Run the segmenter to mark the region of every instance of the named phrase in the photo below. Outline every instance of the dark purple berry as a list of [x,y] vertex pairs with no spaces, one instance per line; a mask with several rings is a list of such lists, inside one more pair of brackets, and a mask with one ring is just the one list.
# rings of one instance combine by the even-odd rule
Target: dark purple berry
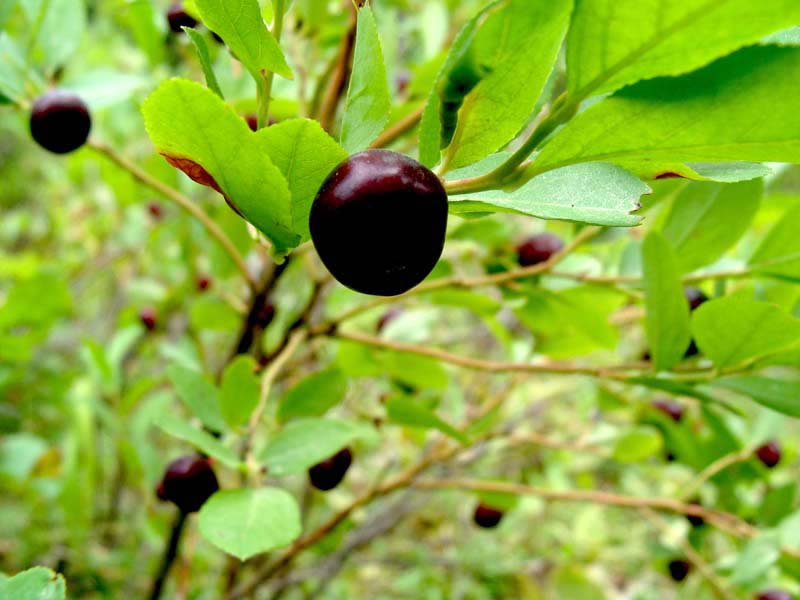
[[194,28],[198,24],[196,20],[186,12],[182,2],[174,2],[169,8],[167,12],[167,18],[169,26],[172,32],[177,33],[182,33],[182,27]]
[[684,294],[691,311],[695,310],[700,306],[709,300],[708,296],[702,291],[697,288],[691,287],[684,287]]
[[352,463],[353,458],[352,451],[348,448],[344,448],[329,458],[315,465],[308,470],[309,479],[312,486],[321,491],[328,491],[333,489],[340,484]]
[[184,456],[170,463],[165,471],[160,487],[162,492],[158,497],[172,502],[184,513],[197,512],[208,499],[212,495],[219,489],[218,481],[209,460],[198,456]]
[[151,332],[155,330],[157,326],[157,315],[155,309],[147,307],[141,310],[139,316],[140,321],[147,331]]
[[201,275],[197,277],[196,284],[199,291],[207,291],[211,286],[212,281],[210,277],[206,275]]
[[786,591],[778,590],[768,590],[759,593],[755,598],[755,600],[793,600],[793,596]]
[[487,528],[493,528],[497,526],[503,517],[504,513],[497,509],[482,503],[480,503],[475,509],[473,520],[478,527]]
[[41,96],[34,102],[30,117],[30,131],[33,138],[39,145],[51,152],[58,154],[64,154],[74,151],[85,144],[91,129],[91,117],[87,106],[80,97],[73,93],[61,90],[52,90]]
[[547,261],[555,254],[561,251],[564,247],[563,241],[557,236],[551,233],[544,232],[529,238],[517,246],[516,250],[518,257],[518,262],[520,266],[525,267],[533,266]]
[[257,313],[256,319],[259,326],[265,328],[273,321],[276,311],[275,305],[271,302],[267,301],[260,308]]
[[688,561],[680,559],[669,561],[668,566],[669,573],[672,579],[677,582],[681,582],[685,580],[691,571],[691,565]]
[[682,420],[684,413],[684,409],[682,405],[674,401],[663,398],[652,401],[651,406],[676,422],[680,422]]
[[368,150],[352,156],[335,168],[320,188],[312,206],[309,223],[312,240],[323,263],[340,283],[360,293],[391,297],[406,292],[424,280],[437,263],[443,250],[448,217],[447,195],[438,177],[423,165],[404,155],[384,150]]
[[757,458],[768,468],[773,468],[781,461],[781,448],[778,442],[773,440],[770,440],[755,450]]

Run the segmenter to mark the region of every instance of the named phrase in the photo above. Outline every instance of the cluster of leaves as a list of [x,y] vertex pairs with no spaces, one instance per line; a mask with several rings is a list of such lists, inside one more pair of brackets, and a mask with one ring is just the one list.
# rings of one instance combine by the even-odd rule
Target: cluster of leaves
[[[165,2],[135,0],[121,4],[85,0],[24,0],[0,4],[0,229],[0,454],[2,570],[12,574],[39,563],[62,572],[74,597],[141,596],[149,585],[142,553],[157,572],[169,514],[152,492],[171,456],[191,450],[212,458],[222,488],[204,504],[176,565],[183,592],[244,596],[251,585],[330,598],[465,597],[576,598],[673,598],[745,598],[771,587],[800,590],[796,448],[800,349],[800,179],[800,113],[794,107],[800,73],[800,5],[794,0],[618,0],[377,1],[357,8],[319,0],[195,0],[184,5],[202,26],[169,33]],[[445,180],[452,216],[445,255],[428,281],[402,298],[368,300],[328,280],[309,246],[308,213],[322,180],[348,155],[376,144],[413,154]],[[30,103],[53,83],[85,98],[97,123],[91,145],[62,161],[40,154],[26,130]],[[37,567],[0,581],[0,597],[64,597],[64,578]],[[328,496],[309,492],[306,471],[349,446],[355,463],[345,484]],[[541,263],[519,268],[513,246],[543,228],[564,238],[567,248]],[[665,583],[687,560],[697,567],[676,591]],[[684,296],[689,284],[711,298],[693,311]],[[780,439],[777,465],[757,448]],[[496,532],[475,530],[488,513]],[[370,568],[347,568],[355,555]],[[274,552],[264,572],[259,555]],[[661,518],[654,510],[689,514]]]

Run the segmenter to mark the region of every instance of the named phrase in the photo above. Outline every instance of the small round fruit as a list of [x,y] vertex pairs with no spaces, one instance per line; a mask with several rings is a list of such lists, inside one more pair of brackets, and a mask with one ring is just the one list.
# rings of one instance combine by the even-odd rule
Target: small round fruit
[[196,284],[199,291],[207,291],[211,286],[212,281],[210,277],[206,275],[201,275],[197,277]]
[[781,461],[781,448],[778,442],[773,440],[771,440],[756,449],[756,457],[768,468],[773,468]]
[[793,600],[793,596],[787,592],[782,590],[767,590],[759,593],[755,598],[755,600]]
[[74,151],[85,144],[91,129],[91,117],[87,106],[80,97],[73,93],[62,90],[53,90],[42,95],[33,104],[30,119],[30,131],[33,138],[39,145],[51,152],[58,154],[64,154]]
[[312,240],[322,261],[335,278],[344,285],[364,294],[392,296],[404,293],[424,280],[437,263],[443,250],[448,216],[447,195],[438,177],[423,165],[404,155],[384,150],[368,150],[352,156],[335,168],[322,185],[312,205],[309,224]]
[[684,409],[682,405],[674,401],[663,398],[652,401],[651,406],[676,422],[680,422],[682,420],[684,413]]
[[493,528],[497,526],[503,518],[504,514],[502,511],[482,503],[480,503],[475,509],[473,520],[476,525],[483,528]]
[[684,287],[684,294],[689,306],[691,311],[695,310],[700,306],[709,300],[708,296],[704,292],[697,288],[691,287]]
[[198,24],[196,20],[186,12],[182,2],[174,2],[168,9],[167,14],[167,18],[170,29],[175,33],[182,33],[182,27],[194,28]]
[[219,490],[218,481],[209,460],[198,456],[189,455],[179,458],[169,464],[164,474],[161,485],[162,492],[159,497],[172,502],[184,513],[197,512],[212,494]]
[[669,561],[668,566],[669,573],[672,579],[677,582],[681,582],[685,580],[691,571],[691,565],[688,561],[680,559]]
[[561,238],[551,233],[546,232],[529,238],[517,246],[516,250],[518,257],[518,262],[520,266],[525,267],[533,266],[547,261],[555,254],[559,252],[564,248],[564,244]]
[[329,458],[311,467],[308,471],[309,479],[312,486],[321,491],[328,491],[333,489],[340,484],[352,463],[353,458],[352,451],[348,448],[344,448]]
[[141,310],[139,316],[140,321],[147,331],[151,332],[155,330],[157,326],[157,315],[155,309],[147,307]]

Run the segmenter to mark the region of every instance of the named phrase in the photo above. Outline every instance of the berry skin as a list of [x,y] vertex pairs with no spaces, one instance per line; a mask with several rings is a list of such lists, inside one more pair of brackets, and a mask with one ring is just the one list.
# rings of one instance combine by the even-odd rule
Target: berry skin
[[212,494],[219,490],[218,481],[209,460],[198,456],[191,455],[178,458],[169,464],[157,489],[157,496],[161,499],[171,501],[184,513],[197,512]]
[[668,567],[669,572],[672,579],[677,582],[681,582],[685,580],[691,571],[691,564],[685,560],[676,559],[669,562]]
[[392,296],[404,293],[424,280],[437,263],[443,250],[448,216],[447,195],[440,181],[433,172],[409,157],[387,150],[368,150],[352,156],[335,168],[322,185],[312,205],[309,224],[312,240],[323,263],[340,283],[360,293],[382,296]]
[[204,291],[208,290],[211,286],[212,281],[210,277],[206,275],[199,275],[196,281],[196,284],[199,291]]
[[333,489],[340,484],[352,463],[353,458],[352,451],[348,448],[344,448],[329,458],[313,466],[308,470],[309,480],[312,486],[317,489],[323,491],[328,491]]
[[157,316],[156,311],[152,308],[145,308],[140,311],[139,316],[140,321],[147,331],[151,332],[155,330],[157,326]]
[[480,527],[485,528],[493,528],[497,526],[503,518],[504,514],[503,512],[487,505],[480,503],[476,508],[473,517],[474,523]]
[[183,33],[182,27],[194,28],[198,25],[197,21],[185,11],[182,2],[174,2],[169,8],[167,12],[167,18],[169,26],[172,32],[177,33]]
[[64,154],[74,151],[85,144],[91,129],[91,117],[87,106],[80,97],[73,93],[61,90],[54,90],[41,95],[34,103],[31,111],[30,122],[30,131],[33,138],[39,145],[51,152],[58,154]]
[[656,399],[650,404],[654,409],[661,412],[676,422],[680,422],[682,420],[684,413],[684,409],[682,405],[668,399]]
[[533,266],[547,261],[555,254],[559,252],[563,249],[564,245],[563,241],[556,235],[549,233],[543,233],[529,238],[517,246],[516,250],[518,258],[518,264],[523,267]]
[[773,468],[781,461],[781,447],[777,441],[772,440],[767,442],[755,450],[757,458],[768,468]]
[[768,590],[759,593],[755,598],[755,600],[793,600],[793,596],[786,591],[778,590]]

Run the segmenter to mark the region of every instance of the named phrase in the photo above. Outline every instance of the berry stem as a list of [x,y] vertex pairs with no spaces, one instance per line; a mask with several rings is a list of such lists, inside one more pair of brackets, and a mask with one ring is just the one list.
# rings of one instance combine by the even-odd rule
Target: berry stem
[[[257,81],[258,102],[257,119],[258,129],[266,127],[268,123],[272,89],[274,77],[274,72],[270,71],[263,74],[259,81]],[[272,34],[280,45],[285,11],[285,0],[273,0],[273,15]]]
[[188,514],[182,511],[179,511],[173,523],[168,541],[156,575],[153,581],[149,600],[158,600],[161,595],[170,570],[178,555],[178,551]]

